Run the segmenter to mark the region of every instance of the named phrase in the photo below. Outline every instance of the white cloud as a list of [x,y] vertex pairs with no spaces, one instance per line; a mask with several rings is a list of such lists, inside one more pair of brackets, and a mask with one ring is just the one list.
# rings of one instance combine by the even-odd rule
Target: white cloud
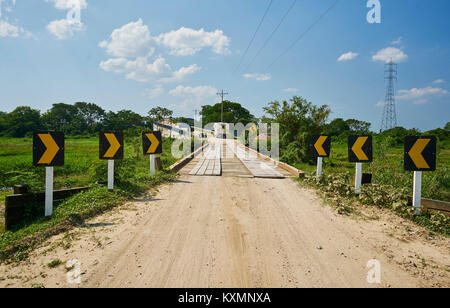
[[87,8],[87,4],[86,0],[47,0],[45,1],[53,3],[55,8],[61,10],[66,10],[68,11],[66,19],[55,20],[49,23],[46,28],[48,32],[55,36],[58,40],[66,40],[73,36],[75,31],[80,31],[85,28],[81,20],[81,10]]
[[156,98],[163,94],[164,92],[164,87],[162,85],[158,85],[151,89],[148,89],[146,90],[148,98],[151,100]]
[[195,64],[191,65],[187,67],[183,67],[176,71],[173,71],[162,56],[158,56],[153,63],[148,63],[147,58],[143,57],[138,58],[135,60],[129,60],[125,58],[116,58],[107,60],[100,63],[100,68],[107,72],[124,73],[127,79],[135,80],[141,82],[150,82],[154,81],[163,82],[178,82],[183,80],[187,76],[198,72],[201,68]]
[[62,20],[57,20],[53,21],[47,25],[46,29],[58,39],[62,40],[66,40],[74,35],[74,31],[79,31],[83,29],[83,28],[82,24],[75,24],[65,19],[60,19]]
[[296,88],[287,88],[283,90],[286,92],[296,92],[299,90]]
[[0,37],[11,37],[15,38],[19,37],[19,34],[24,31],[20,28],[16,26],[12,25],[6,21],[2,20],[0,20]]
[[155,49],[151,45],[151,41],[152,39],[148,27],[144,25],[142,19],[137,20],[139,21],[129,23],[118,29],[115,29],[112,33],[109,41],[102,41],[99,46],[106,49],[106,52],[111,55],[117,57],[133,58],[149,56],[153,54]]
[[178,56],[190,56],[195,54],[201,50],[210,47],[216,53],[222,55],[230,54],[229,45],[231,40],[220,30],[216,30],[213,32],[208,32],[203,29],[197,30],[183,27],[177,30],[162,34],[154,38],[155,42],[170,49],[170,54]]
[[184,97],[188,96],[200,98],[204,98],[215,97],[217,92],[217,89],[210,86],[202,86],[194,87],[178,85],[175,89],[169,91],[169,94],[173,96],[180,97]]
[[32,36],[30,32],[26,31],[22,28],[14,25],[9,22],[7,14],[4,14],[4,12],[9,13],[12,11],[12,6],[16,5],[16,0],[10,0],[8,1],[4,0],[0,0],[0,38],[10,37],[11,38],[17,38],[23,34],[25,34],[25,37],[28,38]]
[[436,80],[432,83],[435,84],[441,84],[445,83],[445,80],[443,79],[440,79]]
[[377,54],[372,57],[373,61],[381,61],[387,63],[391,61],[398,63],[404,61],[408,59],[408,56],[401,50],[397,48],[393,47],[387,47],[377,52]]
[[384,107],[385,106],[385,102],[380,101],[378,102],[377,102],[376,106],[379,107]]
[[175,89],[170,90],[169,93],[171,96],[185,98],[182,102],[176,106],[177,108],[186,109],[190,106],[194,105],[195,106],[199,106],[203,103],[208,103],[213,102],[215,98],[217,99],[216,93],[219,91],[215,88],[210,86],[200,86],[194,87],[178,85]]
[[450,93],[446,90],[441,88],[436,88],[432,87],[428,86],[430,87],[420,88],[413,88],[409,90],[399,90],[398,93],[397,99],[411,100],[412,99],[419,99],[433,95],[446,95]]
[[341,55],[338,59],[339,62],[352,60],[353,59],[357,57],[358,55],[357,53],[351,52],[347,52],[349,53],[345,53]]
[[403,37],[401,36],[391,42],[392,45],[400,45],[403,41]]
[[69,10],[75,7],[79,7],[81,9],[85,9],[87,8],[87,4],[86,0],[46,0],[46,2],[50,2],[54,3],[55,8],[62,10]]
[[269,74],[258,74],[254,73],[256,74],[244,74],[243,77],[247,79],[254,79],[260,81],[267,81],[271,79],[271,75]]

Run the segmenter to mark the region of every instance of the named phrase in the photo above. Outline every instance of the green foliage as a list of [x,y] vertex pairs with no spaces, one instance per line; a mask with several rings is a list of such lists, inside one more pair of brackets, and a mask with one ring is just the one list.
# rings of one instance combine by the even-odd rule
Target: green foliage
[[320,106],[316,106],[304,99],[296,96],[290,100],[291,103],[284,101],[281,103],[277,101],[270,102],[268,107],[263,108],[267,116],[263,117],[262,122],[269,123],[275,122],[280,124],[280,154],[281,160],[291,164],[298,162],[304,162],[311,161],[310,148],[310,142],[312,134],[319,134],[324,132],[325,128],[325,124],[331,112],[330,108],[326,105]]
[[173,111],[169,110],[169,109],[161,107],[155,107],[157,108],[152,108],[148,113],[149,116],[153,123],[153,121],[161,122],[165,119],[172,119],[173,113]]
[[359,197],[355,196],[353,183],[353,176],[348,172],[345,173],[329,174],[325,174],[318,178],[315,175],[311,174],[303,180],[301,180],[312,186],[319,188],[324,192],[324,196],[336,205],[339,213],[344,214],[354,211],[352,207],[356,201],[361,204],[368,206],[375,206],[392,210],[402,217],[409,219],[435,232],[450,236],[450,218],[441,213],[434,211],[428,211],[419,216],[415,216],[415,210],[408,202],[409,189],[405,187],[401,188],[390,185],[373,184],[369,185],[363,185]]
[[40,112],[29,107],[17,107],[15,110],[8,114],[3,113],[0,117],[2,123],[0,127],[0,134],[5,136],[16,137],[24,137],[28,134],[41,128]]
[[[223,101],[223,120],[226,123],[241,123],[245,125],[249,123],[256,122],[256,118],[245,108],[238,103],[227,101]],[[222,104],[219,103],[212,106],[208,105],[202,107],[201,113],[203,120],[203,125],[206,125],[210,123],[216,123],[221,122],[221,116]]]

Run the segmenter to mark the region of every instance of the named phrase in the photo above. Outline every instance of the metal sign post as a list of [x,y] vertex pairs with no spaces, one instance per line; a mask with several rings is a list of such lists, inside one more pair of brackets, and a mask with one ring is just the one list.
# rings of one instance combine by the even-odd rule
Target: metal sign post
[[413,196],[413,205],[416,210],[416,215],[421,215],[422,191],[422,172],[431,172],[436,170],[436,161],[437,139],[435,136],[407,136],[405,138],[404,161],[404,165],[405,171],[414,171]]
[[327,135],[315,135],[311,136],[311,153],[314,158],[318,157],[317,158],[317,169],[316,176],[319,177],[322,175],[323,163],[323,159],[324,157],[328,157],[330,156],[331,148],[331,137]]
[[114,160],[108,160],[108,190],[112,191],[113,189],[114,191]]
[[319,177],[322,175],[323,161],[323,157],[318,157],[317,160],[317,169],[316,176]]
[[143,150],[144,155],[149,155],[150,157],[150,172],[151,176],[155,176],[156,174],[156,155],[162,154],[162,136],[161,132],[157,131],[153,131],[155,132],[145,132],[142,134]]
[[361,191],[360,191],[362,179],[362,163],[356,163],[356,167],[355,182],[355,192],[356,194],[360,194]]
[[53,182],[54,174],[54,168],[52,167],[46,167],[46,176],[45,197],[45,216],[48,217],[52,216],[53,210],[53,194],[54,180]]
[[123,160],[124,156],[124,139],[123,132],[99,132],[99,159],[108,161],[108,190],[114,190],[114,172],[115,160]]
[[45,216],[48,217],[52,216],[53,212],[53,199],[54,177],[54,166],[64,166],[64,154],[65,150],[64,139],[64,134],[60,132],[46,131],[48,132],[35,132],[33,135],[33,164],[37,167],[46,167],[45,190]]
[[151,154],[153,155],[150,155],[150,172],[151,176],[155,176],[156,175],[155,160],[155,155]]
[[421,205],[422,179],[422,172],[420,171],[415,171],[414,174],[413,201],[413,205],[415,209],[416,207],[416,215],[420,215],[421,213]]

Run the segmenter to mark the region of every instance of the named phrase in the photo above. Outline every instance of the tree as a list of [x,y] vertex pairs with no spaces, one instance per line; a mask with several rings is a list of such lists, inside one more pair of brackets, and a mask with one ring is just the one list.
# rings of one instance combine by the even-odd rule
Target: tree
[[0,137],[3,134],[6,129],[7,113],[3,112],[0,111]]
[[450,122],[449,122],[445,125],[444,129],[448,131],[450,131]]
[[66,134],[74,134],[76,126],[80,127],[82,125],[77,117],[78,115],[77,108],[72,105],[61,103],[53,104],[52,108],[48,111],[42,116],[42,121],[45,127],[52,130],[64,132]]
[[82,102],[78,102],[74,105],[77,110],[77,117],[78,122],[83,126],[78,128],[82,131],[90,133],[98,132],[103,121],[107,113],[100,107],[94,104]]
[[371,123],[363,121],[361,121],[353,119],[350,119],[346,121],[346,122],[349,127],[350,132],[359,133],[364,134],[362,133],[367,133],[370,131]]
[[307,162],[311,160],[309,152],[311,135],[316,134],[320,134],[324,132],[326,127],[325,124],[331,112],[330,108],[326,105],[316,106],[309,102],[304,98],[295,96],[290,101],[291,103],[284,101],[281,103],[277,101],[270,102],[268,107],[263,108],[267,116],[263,116],[263,122],[268,123],[274,122],[280,124],[280,147],[281,159],[289,163],[295,163],[301,161]]
[[40,115],[40,111],[33,109],[23,106],[25,107],[17,107],[15,110],[8,114],[4,114],[2,116],[5,120],[5,135],[12,137],[23,137],[37,130],[41,129]]
[[345,120],[341,118],[338,118],[334,120],[326,126],[326,133],[333,136],[338,136],[345,132],[351,131],[350,130],[350,128],[348,124]]
[[105,129],[110,130],[123,131],[131,128],[135,128],[141,126],[145,126],[144,118],[140,115],[129,110],[122,110],[116,113],[112,112],[107,112],[104,123]]
[[[223,121],[226,123],[241,123],[245,125],[252,122],[256,122],[256,118],[250,113],[250,111],[243,107],[239,103],[227,101],[224,101],[223,106]],[[223,104],[219,103],[212,106],[208,105],[202,107],[201,113],[203,120],[203,125],[206,125],[210,123],[216,123],[221,122],[221,117],[222,105]]]
[[151,121],[155,121],[160,122],[167,118],[171,119],[174,112],[166,108],[157,106],[159,107],[153,108],[148,112]]

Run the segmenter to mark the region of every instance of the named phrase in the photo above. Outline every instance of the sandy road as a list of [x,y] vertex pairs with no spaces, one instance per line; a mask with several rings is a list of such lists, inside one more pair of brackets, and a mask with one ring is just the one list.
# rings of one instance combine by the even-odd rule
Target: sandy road
[[[34,282],[49,287],[316,287],[450,287],[450,240],[439,236],[430,238],[425,230],[387,211],[369,209],[362,216],[352,217],[340,216],[329,206],[323,205],[314,192],[302,188],[290,179],[261,179],[249,177],[233,156],[224,159],[224,176],[218,177],[180,176],[176,183],[164,185],[155,196],[134,201],[117,210],[99,217],[73,232],[75,238],[68,249],[58,243],[63,236],[54,239],[35,253],[27,264],[16,266],[0,266],[0,277],[22,277],[0,280],[0,286],[31,286]],[[67,284],[65,267],[49,269],[47,264],[56,258],[65,261],[75,258],[81,263],[82,281],[80,285]],[[381,284],[368,284],[366,266],[369,259],[377,259],[381,265]]]
[[[101,263],[88,275],[84,286],[99,287],[324,287],[368,287],[366,263],[370,259],[378,259],[382,265],[382,286],[421,286],[427,284],[419,277],[414,277],[389,259],[384,253],[373,245],[374,241],[384,240],[388,236],[378,233],[377,229],[353,220],[335,215],[329,208],[318,205],[311,194],[301,189],[291,180],[270,180],[226,177],[222,178],[200,177],[182,177],[178,183],[162,190],[148,213],[134,229],[125,229],[119,235],[120,241],[103,251]],[[448,249],[435,252],[448,261]],[[443,283],[449,282],[449,276],[444,276]]]

